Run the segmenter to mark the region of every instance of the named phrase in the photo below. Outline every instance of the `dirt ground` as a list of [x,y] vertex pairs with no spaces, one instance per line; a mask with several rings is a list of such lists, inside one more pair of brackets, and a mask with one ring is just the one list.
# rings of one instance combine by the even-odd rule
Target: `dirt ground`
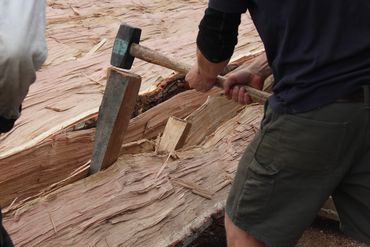
[[[321,218],[317,218],[313,224],[306,230],[298,243],[295,247],[369,247],[370,245],[363,244],[356,241],[346,236],[339,231],[339,224],[334,221]],[[225,237],[223,221],[223,217],[221,215],[215,219],[214,223],[208,229],[202,233],[200,237],[189,246],[191,247],[226,247],[226,241]]]

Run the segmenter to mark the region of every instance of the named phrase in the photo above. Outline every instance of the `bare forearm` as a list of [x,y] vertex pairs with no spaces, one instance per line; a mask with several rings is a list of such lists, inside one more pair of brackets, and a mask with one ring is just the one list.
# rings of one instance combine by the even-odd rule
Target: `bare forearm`
[[217,63],[210,62],[210,61],[206,59],[199,49],[197,49],[197,58],[199,73],[203,76],[210,79],[216,78],[224,69],[228,63],[230,61],[228,60]]
[[223,71],[233,53],[235,46],[237,43],[238,29],[241,19],[241,13],[226,13],[210,8],[205,10],[205,14],[199,26],[199,32],[197,38],[197,56],[199,71],[201,75],[211,79],[214,78]]

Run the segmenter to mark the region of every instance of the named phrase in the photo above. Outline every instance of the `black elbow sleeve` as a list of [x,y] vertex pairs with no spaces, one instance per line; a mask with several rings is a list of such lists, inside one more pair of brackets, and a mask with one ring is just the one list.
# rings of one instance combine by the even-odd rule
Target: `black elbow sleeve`
[[0,116],[0,133],[5,133],[10,131],[13,127],[16,120],[14,119],[7,119]]
[[[5,118],[2,116],[0,116],[0,133],[6,133],[10,131],[14,126],[16,119],[9,119]],[[19,112],[21,112],[22,108],[22,104],[19,108]]]
[[197,45],[199,49],[202,53],[210,62],[217,63],[224,61],[228,59],[232,56],[235,47],[237,43],[238,32],[238,28],[240,24],[241,20],[241,14],[237,13],[225,13],[215,10],[211,8],[206,9],[205,14],[199,25],[199,32],[197,38]]

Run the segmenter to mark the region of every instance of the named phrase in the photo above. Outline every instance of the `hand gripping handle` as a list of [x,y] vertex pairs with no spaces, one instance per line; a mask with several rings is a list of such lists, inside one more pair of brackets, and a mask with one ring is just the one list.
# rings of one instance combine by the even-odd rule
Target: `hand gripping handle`
[[[162,66],[180,73],[187,74],[191,67],[191,66],[168,57],[164,56],[158,52],[138,44],[133,43],[130,48],[130,54],[135,57],[139,58],[145,61]],[[271,94],[267,92],[263,91],[247,86],[243,86],[246,90],[254,102],[263,103],[267,100],[267,98],[271,96]],[[216,83],[216,86],[220,88],[224,88],[223,84],[226,78],[218,75]]]

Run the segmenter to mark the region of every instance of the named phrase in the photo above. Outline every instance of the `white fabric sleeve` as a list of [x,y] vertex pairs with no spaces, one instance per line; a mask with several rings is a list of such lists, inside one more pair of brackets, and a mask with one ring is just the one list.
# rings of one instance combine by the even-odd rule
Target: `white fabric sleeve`
[[46,60],[47,54],[47,50],[45,38],[45,0],[1,0],[0,3],[0,116],[9,119],[16,119],[20,116],[19,108],[27,94],[30,86],[36,79],[36,72]]

